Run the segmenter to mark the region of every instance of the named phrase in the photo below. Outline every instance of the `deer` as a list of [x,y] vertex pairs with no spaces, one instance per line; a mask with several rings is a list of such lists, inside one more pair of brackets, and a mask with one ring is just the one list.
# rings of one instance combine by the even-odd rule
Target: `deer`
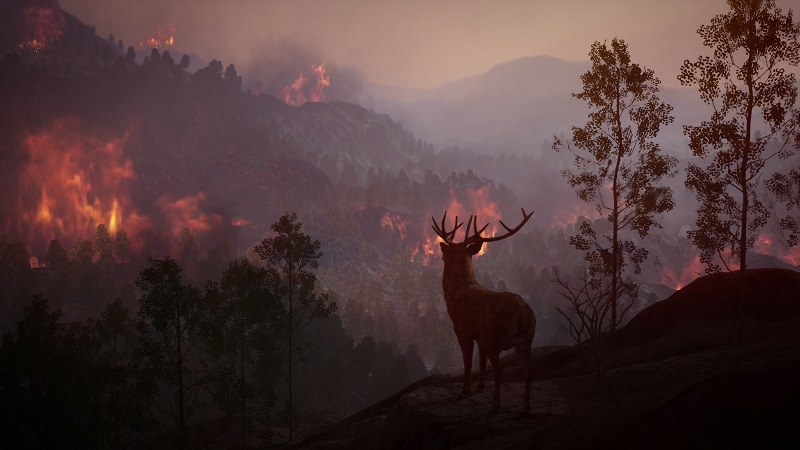
[[456,216],[452,232],[446,229],[446,210],[439,225],[432,216],[434,230],[441,239],[440,246],[444,263],[442,286],[447,310],[462,353],[464,368],[464,377],[461,397],[471,394],[471,378],[474,342],[477,342],[479,354],[479,379],[475,391],[483,392],[487,357],[494,370],[495,387],[491,410],[492,415],[500,411],[500,394],[503,368],[500,362],[500,353],[513,347],[523,366],[525,382],[525,390],[521,415],[527,415],[530,411],[531,364],[530,357],[531,347],[535,332],[536,320],[531,307],[517,294],[509,292],[493,292],[482,286],[476,281],[471,257],[478,254],[483,244],[508,238],[519,231],[534,213],[526,214],[522,208],[523,221],[513,229],[500,222],[507,232],[499,236],[485,237],[481,235],[488,227],[488,223],[479,230],[477,226],[477,216],[470,216],[462,242],[453,242],[456,232],[462,225]]

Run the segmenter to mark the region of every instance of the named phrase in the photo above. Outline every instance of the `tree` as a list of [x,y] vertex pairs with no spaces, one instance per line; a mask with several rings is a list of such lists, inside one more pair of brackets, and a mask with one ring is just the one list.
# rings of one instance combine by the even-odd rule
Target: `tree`
[[129,65],[135,65],[136,59],[136,53],[133,47],[129,46],[126,53],[126,63]]
[[[279,371],[280,343],[285,327],[285,311],[282,303],[283,289],[279,275],[275,271],[255,266],[246,259],[232,260],[222,276],[221,287],[221,316],[225,317],[225,322],[221,327],[221,351],[224,355],[226,373],[233,375],[233,380],[224,384],[234,387],[233,392],[222,390],[226,397],[218,401],[226,411],[240,413],[242,448],[246,448],[246,434],[250,428],[249,417],[256,416],[266,419],[275,399],[274,390]],[[230,381],[231,376],[222,375]]]
[[189,68],[190,62],[190,58],[187,54],[183,54],[183,55],[180,61],[180,65],[181,69],[185,70]]
[[61,275],[65,272],[69,259],[66,251],[62,246],[59,240],[51,240],[48,246],[48,249],[45,258],[45,265],[55,274]]
[[294,352],[299,343],[295,341],[299,333],[314,319],[326,317],[336,311],[336,303],[329,301],[328,295],[324,293],[319,295],[315,293],[316,276],[313,271],[319,266],[320,250],[321,244],[316,239],[312,241],[310,236],[302,232],[302,223],[298,222],[296,213],[287,213],[271,226],[275,236],[264,240],[255,249],[258,254],[266,263],[268,268],[275,270],[284,276],[288,309],[288,324],[286,332],[288,371],[288,397],[289,441],[293,438],[292,372]]
[[[796,152],[790,140],[797,130],[800,113],[795,104],[797,93],[795,75],[785,69],[800,63],[800,25],[794,22],[791,11],[785,14],[775,4],[774,0],[728,0],[730,11],[712,18],[710,24],[701,26],[698,30],[705,46],[713,49],[713,56],[701,56],[694,62],[684,61],[678,78],[682,85],[696,85],[704,102],[713,108],[711,119],[695,126],[685,124],[684,132],[689,138],[691,152],[707,164],[705,168],[693,163],[688,164],[685,186],[696,195],[700,204],[697,213],[696,228],[687,234],[701,252],[700,260],[707,265],[707,273],[719,272],[723,264],[728,271],[736,270],[732,263],[738,263],[739,278],[738,325],[737,342],[742,344],[743,312],[748,249],[753,246],[759,230],[771,215],[759,198],[759,188],[765,164],[774,157],[785,158]],[[782,143],[776,149],[767,145],[773,138],[782,138]],[[765,132],[759,138],[756,134],[756,127],[766,127]]]
[[[656,185],[662,178],[675,176],[678,159],[661,153],[659,145],[653,141],[662,127],[672,123],[671,106],[661,101],[658,96],[660,82],[652,70],[643,68],[632,62],[625,40],[613,38],[610,47],[605,43],[595,42],[589,52],[592,68],[582,75],[583,91],[572,96],[586,102],[591,110],[587,124],[583,127],[572,127],[572,139],[575,149],[567,142],[566,146],[574,156],[578,171],[565,170],[561,172],[582,201],[594,202],[597,212],[604,215],[610,229],[599,236],[595,225],[585,220],[580,227],[580,234],[570,237],[570,244],[584,252],[591,272],[610,279],[611,288],[603,290],[610,296],[606,299],[611,304],[610,331],[614,331],[622,318],[617,309],[619,299],[636,291],[636,286],[623,281],[622,272],[630,261],[638,272],[640,263],[647,259],[647,251],[636,246],[633,241],[623,239],[624,232],[634,232],[643,239],[653,227],[660,228],[655,216],[673,209],[674,203],[671,188]],[[566,145],[555,135],[553,149],[558,150]]]
[[117,231],[116,237],[113,244],[114,248],[114,254],[119,262],[126,262],[131,256],[131,248],[126,231],[121,229]]
[[[171,434],[176,441],[176,447],[183,449],[189,447],[188,422],[197,407],[204,406],[199,394],[205,380],[207,363],[203,359],[201,350],[202,340],[207,331],[206,320],[214,315],[204,304],[202,295],[199,289],[184,283],[182,267],[167,256],[164,260],[148,258],[149,266],[140,272],[135,283],[143,293],[138,314],[141,320],[137,326],[139,333],[139,347],[135,357],[138,368],[139,388],[152,407],[149,413],[149,420]],[[174,426],[163,420],[164,416],[172,421]]]
[[101,270],[106,271],[110,269],[115,262],[112,251],[112,245],[113,243],[107,227],[103,224],[99,224],[97,227],[95,237],[95,249],[98,257],[96,263]]

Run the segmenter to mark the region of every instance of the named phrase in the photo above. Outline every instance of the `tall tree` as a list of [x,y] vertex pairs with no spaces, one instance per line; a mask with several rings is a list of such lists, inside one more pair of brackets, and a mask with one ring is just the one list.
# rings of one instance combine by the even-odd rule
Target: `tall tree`
[[276,236],[264,240],[254,250],[267,264],[267,268],[272,268],[282,274],[286,289],[286,297],[288,309],[288,321],[286,331],[286,337],[288,369],[288,397],[289,441],[293,438],[292,374],[294,353],[298,348],[297,336],[313,319],[326,317],[336,311],[336,303],[330,301],[326,293],[317,295],[315,290],[316,278],[314,271],[318,266],[322,254],[320,250],[321,244],[302,231],[302,223],[298,221],[296,213],[286,213],[270,227]]
[[[706,264],[708,273],[720,271],[723,265],[731,272],[738,263],[739,278],[738,325],[737,342],[742,343],[743,311],[746,290],[745,277],[748,249],[753,246],[759,230],[771,214],[759,198],[759,187],[766,162],[776,157],[785,158],[796,152],[790,138],[797,129],[800,112],[796,106],[797,91],[795,77],[787,68],[800,63],[800,25],[794,22],[791,11],[785,14],[772,0],[728,0],[730,11],[712,18],[710,24],[701,26],[698,30],[705,46],[713,49],[713,56],[701,56],[694,62],[684,61],[678,78],[682,85],[696,85],[704,102],[714,108],[711,118],[697,126],[684,125],[692,153],[706,163],[705,167],[689,163],[685,184],[696,196],[700,204],[696,221],[696,229],[689,232],[689,237],[701,251],[701,261]],[[776,148],[767,146],[768,142],[779,137],[783,142]],[[756,128],[763,129],[759,138]]]
[[614,331],[621,318],[617,310],[618,300],[624,295],[635,292],[635,285],[623,282],[622,271],[631,261],[636,269],[647,257],[647,251],[637,247],[633,241],[624,239],[625,232],[635,232],[643,239],[653,227],[660,228],[655,215],[669,211],[675,206],[671,188],[656,185],[662,178],[675,176],[677,159],[662,153],[658,144],[653,141],[662,127],[672,123],[671,106],[661,101],[658,96],[660,82],[652,70],[643,68],[632,62],[625,40],[614,38],[609,46],[606,42],[594,42],[589,54],[593,66],[581,76],[583,91],[572,96],[586,102],[590,109],[589,120],[584,127],[572,127],[572,146],[556,137],[553,146],[555,150],[565,147],[573,154],[577,171],[567,170],[561,172],[582,201],[594,204],[598,212],[604,215],[610,227],[609,234],[599,234],[592,223],[584,221],[580,227],[581,234],[570,238],[570,243],[578,249],[586,252],[586,259],[594,273],[607,275],[611,285],[604,290],[611,306],[610,331]]
[[278,272],[253,265],[246,259],[231,261],[222,276],[221,287],[221,312],[226,322],[220,327],[221,343],[220,349],[224,355],[224,370],[225,386],[233,386],[233,392],[222,390],[226,398],[219,401],[225,410],[241,415],[241,446],[247,448],[246,434],[250,428],[250,417],[256,416],[265,419],[275,400],[274,388],[281,368],[276,362],[280,356],[281,350],[280,342],[285,330],[285,310],[282,303],[283,289]]
[[[135,283],[143,293],[139,301],[140,305],[139,314],[141,321],[137,326],[139,333],[139,346],[135,355],[141,391],[151,402],[150,420],[172,435],[176,441],[175,446],[182,449],[189,447],[188,422],[196,408],[203,405],[199,394],[205,380],[207,365],[201,352],[208,317],[213,317],[212,311],[204,307],[203,297],[199,289],[184,283],[182,267],[168,257],[162,260],[149,258],[149,266],[141,271]],[[164,417],[172,420],[172,425],[164,421]]]

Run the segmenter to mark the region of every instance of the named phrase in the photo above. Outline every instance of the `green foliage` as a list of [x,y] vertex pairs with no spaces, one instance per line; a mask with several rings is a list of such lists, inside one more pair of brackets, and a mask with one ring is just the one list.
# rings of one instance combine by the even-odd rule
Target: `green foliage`
[[[706,272],[716,272],[722,269],[732,270],[730,261],[723,253],[729,249],[729,258],[736,258],[740,269],[745,269],[747,252],[753,245],[759,231],[771,214],[759,197],[759,186],[765,163],[775,157],[786,158],[795,152],[791,139],[797,135],[800,112],[796,105],[797,91],[795,74],[787,68],[800,64],[800,24],[794,22],[791,11],[785,14],[770,0],[730,0],[730,12],[712,18],[710,24],[701,26],[698,31],[705,45],[713,50],[713,56],[700,56],[695,62],[685,61],[678,78],[682,85],[697,85],[702,100],[714,109],[710,119],[694,126],[684,126],[692,153],[706,163],[705,168],[690,162],[687,171],[686,185],[696,196],[700,203],[695,229],[687,234],[701,252],[701,261],[707,265]],[[777,149],[770,150],[767,144],[774,139],[781,139]],[[767,127],[761,136],[754,135],[758,126]]]
[[589,120],[584,127],[572,127],[572,143],[575,148],[554,136],[553,149],[558,150],[565,146],[574,156],[574,163],[578,171],[566,170],[561,173],[582,201],[594,204],[598,212],[605,217],[610,226],[610,234],[598,233],[595,225],[585,220],[580,227],[580,234],[570,237],[570,243],[577,249],[585,252],[590,271],[599,279],[608,275],[612,287],[604,291],[609,295],[611,331],[622,318],[617,314],[616,304],[620,294],[635,293],[635,286],[622,283],[622,272],[630,261],[637,273],[648,252],[637,247],[632,240],[624,240],[620,234],[630,230],[643,239],[652,228],[660,228],[655,216],[673,209],[674,203],[671,188],[656,185],[662,178],[675,176],[678,159],[661,153],[659,145],[653,141],[662,127],[672,123],[671,106],[661,101],[658,96],[660,81],[651,70],[643,68],[632,62],[625,41],[614,38],[610,44],[595,42],[590,51],[591,69],[581,76],[583,91],[573,96],[586,102],[590,109]]

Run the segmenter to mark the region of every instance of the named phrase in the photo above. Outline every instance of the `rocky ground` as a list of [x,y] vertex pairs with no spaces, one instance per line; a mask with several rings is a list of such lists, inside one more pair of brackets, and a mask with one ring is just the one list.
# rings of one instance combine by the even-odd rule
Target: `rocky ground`
[[[702,278],[637,315],[609,344],[608,371],[599,379],[593,371],[593,363],[575,347],[535,348],[533,356],[535,367],[531,415],[521,418],[519,414],[523,385],[518,363],[513,356],[506,357],[501,413],[489,415],[494,382],[490,381],[485,392],[461,398],[458,375],[437,375],[421,380],[378,404],[338,421],[336,416],[318,415],[301,422],[293,448],[388,448],[393,449],[460,448],[780,448],[797,439],[796,428],[799,418],[800,383],[800,272],[781,269],[761,269],[749,271],[743,346],[736,345],[737,326],[735,274],[722,274]],[[280,442],[280,429],[275,432],[276,442]]]

